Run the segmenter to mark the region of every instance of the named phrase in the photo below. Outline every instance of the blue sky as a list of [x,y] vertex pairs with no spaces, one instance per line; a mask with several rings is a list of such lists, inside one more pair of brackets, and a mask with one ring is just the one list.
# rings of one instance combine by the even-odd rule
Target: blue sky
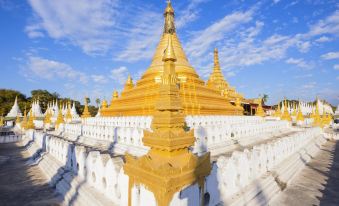
[[[163,11],[166,5],[163,0],[95,0],[79,0],[75,1],[63,0],[33,0],[23,1],[0,0],[0,71],[0,88],[9,88],[18,90],[28,95],[32,89],[46,89],[52,92],[56,91],[64,97],[71,97],[81,101],[86,94],[92,98],[105,98],[109,100],[114,89],[121,90],[128,74],[131,74],[134,80],[138,79],[149,65],[163,28]],[[336,106],[339,102],[339,3],[334,0],[305,0],[301,1],[273,0],[251,1],[244,0],[171,0],[176,13],[177,32],[190,62],[205,81],[213,67],[213,48],[218,47],[223,72],[229,83],[248,98],[252,98],[264,93],[269,94],[269,103],[274,104],[284,97],[311,101],[318,95]]]

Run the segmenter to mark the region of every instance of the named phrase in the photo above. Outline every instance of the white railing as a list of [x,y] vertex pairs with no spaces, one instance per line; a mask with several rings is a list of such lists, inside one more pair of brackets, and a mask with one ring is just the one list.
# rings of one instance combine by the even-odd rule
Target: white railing
[[[283,131],[290,127],[288,123],[284,121],[265,121],[262,117],[248,116],[186,116],[186,122],[188,127],[195,130],[194,132],[196,139],[193,152],[201,153],[225,146],[225,145],[234,144],[234,141],[241,140],[256,141],[257,136],[261,135],[261,139],[265,137],[269,138],[271,134]],[[143,146],[142,139],[144,129],[151,131],[150,127],[152,119],[150,116],[136,116],[134,117],[105,117],[87,118],[83,119],[81,124],[77,123],[65,124],[64,130],[63,134],[66,136],[75,137],[81,136],[91,138],[95,140],[102,140],[112,143],[124,145],[131,148],[135,147],[147,149]]]
[[321,128],[312,128],[301,132],[275,140],[266,144],[262,144],[258,146],[254,146],[250,151],[246,149],[242,152],[236,151],[232,153],[231,157],[227,157],[223,156],[219,157],[217,161],[218,179],[220,192],[226,197],[230,197],[238,192],[243,188],[273,168],[306,145],[315,137],[321,134]]

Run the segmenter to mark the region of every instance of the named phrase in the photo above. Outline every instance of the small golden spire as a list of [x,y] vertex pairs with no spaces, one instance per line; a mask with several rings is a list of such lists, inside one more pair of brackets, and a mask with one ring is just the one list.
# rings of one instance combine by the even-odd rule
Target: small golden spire
[[220,71],[219,58],[218,54],[218,50],[216,47],[214,50],[214,70],[219,69]]
[[71,104],[69,100],[68,102],[67,108],[67,112],[65,116],[66,118],[66,120],[72,120],[71,108]]
[[134,86],[133,81],[130,75],[129,74],[123,90],[122,93],[123,96],[124,92],[128,91],[129,90],[133,89]]
[[62,115],[62,111],[61,102],[60,100],[59,110],[57,118],[55,125],[56,129],[58,129],[61,123],[62,125],[64,123],[64,119]]
[[85,104],[83,113],[81,117],[83,118],[87,118],[92,116],[91,115],[88,109],[88,106],[87,97],[85,97]]
[[164,33],[172,34],[176,32],[174,20],[174,10],[172,6],[170,1],[168,1],[167,4],[167,6],[164,13],[165,21],[164,29]]
[[102,108],[107,108],[108,105],[106,100],[104,99],[102,102]]
[[34,129],[35,128],[34,121],[35,118],[31,107],[30,112],[30,113],[28,121],[26,127],[26,129]]

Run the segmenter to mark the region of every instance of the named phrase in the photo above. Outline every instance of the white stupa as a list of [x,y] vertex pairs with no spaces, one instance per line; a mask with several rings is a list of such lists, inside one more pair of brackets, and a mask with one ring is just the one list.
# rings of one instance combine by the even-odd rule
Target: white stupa
[[98,110],[98,111],[95,117],[101,117],[101,112],[100,114],[101,108],[100,106]]
[[21,118],[22,114],[18,105],[17,101],[17,97],[16,96],[15,101],[10,111],[7,115],[6,117],[15,117],[20,116]]
[[335,117],[339,118],[339,103],[334,114]]
[[72,118],[79,118],[79,116],[76,110],[75,106],[75,102],[73,102],[73,104],[71,108],[71,112]]
[[[32,110],[31,110],[35,117],[44,117],[44,114],[43,114],[41,109],[39,100],[35,100],[34,102],[33,100],[32,106]],[[29,115],[31,115],[30,113]]]

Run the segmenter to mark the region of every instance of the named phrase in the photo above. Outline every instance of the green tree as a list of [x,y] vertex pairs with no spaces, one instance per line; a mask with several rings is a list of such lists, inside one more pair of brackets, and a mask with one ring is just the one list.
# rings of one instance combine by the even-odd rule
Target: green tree
[[0,117],[3,113],[4,117],[9,112],[12,107],[16,97],[18,97],[18,104],[21,111],[23,111],[26,101],[27,101],[26,96],[18,91],[14,90],[6,89],[0,89]]
[[97,107],[99,107],[101,102],[99,98],[97,98],[96,101]]
[[89,97],[86,97],[85,100],[86,101],[85,104],[87,101],[87,104],[91,104],[89,103],[91,102]]
[[263,95],[262,99],[265,104],[268,100],[269,96],[267,94],[263,94]]

